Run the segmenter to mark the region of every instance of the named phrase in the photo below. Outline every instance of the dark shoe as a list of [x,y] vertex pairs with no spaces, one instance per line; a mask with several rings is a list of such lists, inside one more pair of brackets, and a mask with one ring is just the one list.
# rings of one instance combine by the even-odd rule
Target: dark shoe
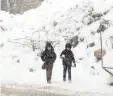
[[72,83],[72,81],[70,80],[67,81],[70,83]]
[[47,81],[47,83],[51,83],[51,81]]
[[65,83],[66,79],[66,78],[64,78],[63,80]]

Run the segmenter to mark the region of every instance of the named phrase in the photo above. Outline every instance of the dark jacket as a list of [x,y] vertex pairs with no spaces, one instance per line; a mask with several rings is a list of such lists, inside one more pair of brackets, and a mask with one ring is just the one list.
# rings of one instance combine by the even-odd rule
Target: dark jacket
[[73,52],[70,50],[65,49],[65,51],[64,49],[60,55],[61,58],[63,54],[65,57],[63,59],[63,65],[65,65],[72,66],[72,62],[75,63],[75,60]]
[[[43,53],[42,51],[41,58],[47,65],[53,64],[54,63],[56,59],[56,55],[53,48],[51,44],[47,43],[45,49],[45,51]],[[51,47],[51,51],[48,51],[47,48],[48,46]]]

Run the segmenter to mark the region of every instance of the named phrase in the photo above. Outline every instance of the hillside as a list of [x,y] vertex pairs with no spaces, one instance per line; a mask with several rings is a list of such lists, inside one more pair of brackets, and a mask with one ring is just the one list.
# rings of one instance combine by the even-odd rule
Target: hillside
[[[54,47],[57,54],[57,59],[54,65],[53,76],[53,86],[58,86],[62,88],[70,89],[73,85],[77,86],[72,88],[73,92],[77,87],[77,90],[82,91],[92,91],[97,88],[96,92],[108,93],[112,93],[112,88],[107,85],[113,81],[113,77],[108,73],[102,69],[101,65],[101,61],[98,61],[94,55],[94,51],[95,51],[101,48],[100,41],[100,32],[102,33],[103,47],[107,52],[103,58],[103,63],[104,67],[108,67],[113,68],[113,31],[113,1],[109,0],[51,0],[45,0],[39,8],[30,10],[26,12],[21,15],[16,15],[10,14],[6,12],[0,11],[0,60],[1,76],[2,76],[1,80],[2,84],[8,84],[12,83],[21,84],[42,85],[42,84],[46,85],[45,76],[45,72],[41,68],[43,63],[40,59],[40,53],[44,50],[45,42],[47,41],[51,41]],[[70,86],[67,82],[66,86],[62,82],[62,63],[60,59],[59,55],[64,48],[66,42],[72,42],[73,47],[72,50],[75,56],[76,61],[77,65],[77,68],[72,68],[73,83]],[[30,68],[33,68],[33,72],[29,72]],[[108,69],[112,73],[113,75],[113,69]]]

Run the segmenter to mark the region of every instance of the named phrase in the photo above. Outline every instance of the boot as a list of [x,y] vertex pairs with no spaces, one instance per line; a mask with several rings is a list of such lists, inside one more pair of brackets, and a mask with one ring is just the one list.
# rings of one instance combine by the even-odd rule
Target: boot
[[70,77],[69,79],[68,77],[68,82],[71,83],[72,82]]
[[67,81],[70,83],[72,83],[72,81],[70,80]]
[[66,78],[63,78],[64,83],[66,80]]
[[48,82],[47,80],[47,83],[51,83],[50,79]]

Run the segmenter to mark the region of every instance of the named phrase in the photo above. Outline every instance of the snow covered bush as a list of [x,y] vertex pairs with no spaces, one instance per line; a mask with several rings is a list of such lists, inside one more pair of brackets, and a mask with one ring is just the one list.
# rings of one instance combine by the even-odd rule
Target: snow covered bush
[[79,40],[78,36],[75,36],[71,38],[70,41],[70,42],[74,48],[79,44]]
[[97,31],[97,33],[102,32],[103,32],[110,26],[109,21],[105,20],[102,19],[100,23],[100,25]]

